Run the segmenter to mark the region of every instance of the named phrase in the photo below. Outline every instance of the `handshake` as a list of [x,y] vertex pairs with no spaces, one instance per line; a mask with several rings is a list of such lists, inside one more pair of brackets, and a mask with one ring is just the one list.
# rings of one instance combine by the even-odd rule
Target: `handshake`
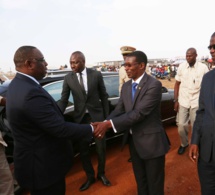
[[101,139],[103,138],[105,134],[108,129],[112,128],[112,125],[110,121],[106,121],[102,122],[95,122],[90,124],[93,126],[94,130],[93,134],[95,138]]

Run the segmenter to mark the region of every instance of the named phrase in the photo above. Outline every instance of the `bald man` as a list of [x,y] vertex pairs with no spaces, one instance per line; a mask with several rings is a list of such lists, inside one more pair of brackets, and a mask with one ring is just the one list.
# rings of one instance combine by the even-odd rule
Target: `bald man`
[[195,48],[189,48],[186,52],[186,62],[180,64],[177,73],[175,77],[176,82],[174,88],[174,109],[177,113],[177,119],[178,131],[181,143],[181,144],[178,150],[178,154],[182,155],[185,151],[189,144],[188,138],[189,126],[188,127],[189,120],[192,128],[196,116],[196,112],[198,108],[198,102],[201,83],[204,74],[208,72],[208,67],[204,64],[196,61],[197,53]]

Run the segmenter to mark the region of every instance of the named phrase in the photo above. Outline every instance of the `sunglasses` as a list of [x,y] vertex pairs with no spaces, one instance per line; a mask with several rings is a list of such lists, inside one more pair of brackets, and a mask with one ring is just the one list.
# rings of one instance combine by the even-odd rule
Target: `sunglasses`
[[209,45],[208,48],[210,51],[211,49],[215,50],[215,44],[213,45]]

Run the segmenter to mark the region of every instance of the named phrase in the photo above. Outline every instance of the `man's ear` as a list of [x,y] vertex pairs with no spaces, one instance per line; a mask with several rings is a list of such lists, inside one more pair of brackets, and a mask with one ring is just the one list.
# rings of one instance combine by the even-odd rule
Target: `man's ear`
[[30,60],[26,60],[25,63],[24,63],[26,68],[31,69],[32,69],[33,65],[31,64],[33,64]]
[[141,69],[145,69],[146,67],[145,63],[143,61],[142,63],[141,61],[140,66]]

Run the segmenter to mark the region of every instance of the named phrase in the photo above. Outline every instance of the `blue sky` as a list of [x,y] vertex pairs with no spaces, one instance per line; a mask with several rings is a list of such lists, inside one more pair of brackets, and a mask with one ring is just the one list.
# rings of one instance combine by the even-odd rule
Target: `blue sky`
[[81,51],[85,54],[87,65],[92,65],[99,61],[118,60],[122,59],[119,48],[124,45],[130,45],[145,52],[149,58],[173,58],[177,56],[184,56],[186,51],[190,47],[195,47],[198,53],[198,57],[209,55],[207,48],[211,34],[215,31],[213,18],[214,8],[214,0],[144,0],[106,0],[104,1],[98,0],[0,0],[0,69],[5,70],[14,69],[13,56],[17,48],[23,45],[33,45],[40,49],[44,55],[49,65],[48,68],[58,68],[60,65],[69,64],[69,58],[71,53],[77,50]]

